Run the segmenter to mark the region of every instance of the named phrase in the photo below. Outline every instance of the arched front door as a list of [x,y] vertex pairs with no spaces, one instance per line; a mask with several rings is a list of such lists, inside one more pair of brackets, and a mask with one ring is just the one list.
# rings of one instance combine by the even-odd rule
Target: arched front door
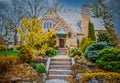
[[65,42],[65,38],[64,37],[60,37],[59,40],[59,46],[60,48],[64,48]]

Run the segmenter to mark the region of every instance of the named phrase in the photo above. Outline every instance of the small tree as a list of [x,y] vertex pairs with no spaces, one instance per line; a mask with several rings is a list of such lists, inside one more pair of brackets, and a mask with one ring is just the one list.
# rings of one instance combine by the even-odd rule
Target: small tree
[[87,47],[91,45],[91,44],[94,42],[89,39],[87,38],[89,37],[83,37],[80,44],[80,49],[83,53],[85,51]]
[[92,40],[92,41],[96,41],[95,30],[94,32],[94,27],[93,22],[92,24],[89,20],[89,25],[88,34],[88,38]]
[[21,21],[23,28],[18,28],[18,31],[21,37],[21,39],[22,45],[23,45],[30,49],[39,51],[39,53],[43,54],[48,50],[50,49],[49,44],[50,39],[53,37],[54,32],[51,28],[51,30],[48,31],[50,32],[44,33],[41,25],[40,20],[39,20],[35,18],[31,18],[27,19],[28,18],[23,18]]

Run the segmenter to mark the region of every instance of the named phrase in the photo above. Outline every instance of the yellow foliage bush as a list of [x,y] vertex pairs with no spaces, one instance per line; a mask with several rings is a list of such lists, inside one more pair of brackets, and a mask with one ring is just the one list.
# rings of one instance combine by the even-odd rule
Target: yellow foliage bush
[[74,57],[75,60],[79,60],[80,58],[81,57],[77,55]]
[[26,19],[28,18],[23,18],[21,21],[23,27],[21,28],[19,28],[17,29],[19,34],[20,34],[21,40],[23,47],[25,45],[26,46],[30,49],[32,49],[37,50],[35,49],[39,50],[39,53],[43,54],[47,51],[49,50],[49,40],[53,37],[54,33],[54,30],[52,29],[50,30],[46,33],[44,33],[40,20],[36,18],[30,18]]
[[87,83],[85,82],[89,79],[95,79],[99,81],[102,81],[104,83],[120,83],[120,73],[110,72],[99,72],[95,73],[86,73],[82,74],[82,76],[80,80],[80,83]]
[[41,62],[43,59],[43,57],[41,56],[36,56],[38,57],[34,57],[33,60],[33,61],[37,62]]

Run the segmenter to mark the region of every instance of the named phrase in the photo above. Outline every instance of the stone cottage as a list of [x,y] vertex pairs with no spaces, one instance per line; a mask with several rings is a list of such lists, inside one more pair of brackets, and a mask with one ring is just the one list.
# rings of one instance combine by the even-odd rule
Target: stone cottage
[[98,18],[94,18],[90,17],[89,12],[89,7],[88,5],[84,5],[81,9],[81,12],[76,11],[68,10],[62,12],[58,12],[56,13],[53,9],[49,9],[41,18],[40,17],[42,25],[44,29],[44,32],[46,32],[50,29],[53,28],[55,32],[56,36],[57,34],[56,42],[56,46],[59,46],[59,48],[74,47],[76,47],[80,42],[83,36],[87,36],[88,34],[88,26],[89,20],[94,24],[96,35],[99,30],[104,30],[103,22],[102,19]]

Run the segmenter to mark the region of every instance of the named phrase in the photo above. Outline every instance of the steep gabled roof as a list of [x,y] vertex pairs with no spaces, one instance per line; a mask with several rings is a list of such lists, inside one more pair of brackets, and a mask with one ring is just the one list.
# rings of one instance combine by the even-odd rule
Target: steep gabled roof
[[[79,11],[68,10],[64,11],[60,11],[56,13],[53,9],[50,9],[41,17],[44,18],[44,16],[54,16],[62,18],[74,31],[74,32],[79,33],[83,32],[81,30],[81,12]],[[104,22],[103,22],[102,18],[96,18],[90,17],[90,21],[94,24],[95,30],[106,30],[104,26]]]
[[77,33],[81,33],[81,20],[80,22],[81,17],[80,12],[76,11],[60,11],[62,12],[58,12],[58,14],[62,19],[66,21],[71,28]]
[[106,30],[104,26],[104,23],[102,18],[96,18],[90,17],[90,21],[93,23],[95,30]]
[[42,17],[45,16],[58,16],[58,14],[51,8],[49,9],[48,10]]

